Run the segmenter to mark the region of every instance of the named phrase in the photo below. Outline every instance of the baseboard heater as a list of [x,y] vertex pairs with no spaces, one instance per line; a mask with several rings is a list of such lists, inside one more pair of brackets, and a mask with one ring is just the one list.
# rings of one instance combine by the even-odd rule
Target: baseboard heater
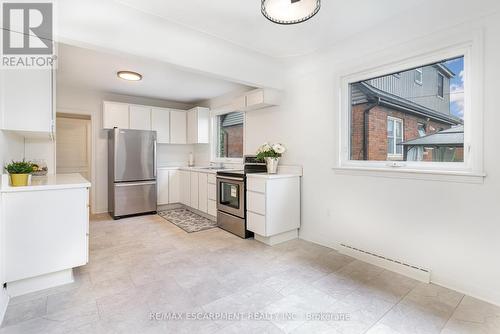
[[430,270],[417,266],[393,259],[348,245],[341,243],[339,251],[344,254],[360,260],[383,268],[417,280],[425,283],[429,283],[431,274]]

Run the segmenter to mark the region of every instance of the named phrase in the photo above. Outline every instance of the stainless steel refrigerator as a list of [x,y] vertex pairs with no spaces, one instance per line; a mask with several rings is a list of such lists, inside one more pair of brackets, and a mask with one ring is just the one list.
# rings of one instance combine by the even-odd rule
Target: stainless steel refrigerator
[[147,213],[154,213],[157,209],[156,152],[156,131],[131,130],[115,128],[109,131],[108,154],[108,201],[109,211],[115,219],[125,216]]

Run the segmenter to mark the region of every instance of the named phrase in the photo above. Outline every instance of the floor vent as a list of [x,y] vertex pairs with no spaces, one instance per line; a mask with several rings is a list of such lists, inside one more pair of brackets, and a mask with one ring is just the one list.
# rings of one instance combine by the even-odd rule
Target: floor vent
[[430,270],[426,269],[410,264],[367,251],[345,244],[340,244],[340,252],[360,260],[406,276],[413,278],[422,282],[429,283],[431,274]]

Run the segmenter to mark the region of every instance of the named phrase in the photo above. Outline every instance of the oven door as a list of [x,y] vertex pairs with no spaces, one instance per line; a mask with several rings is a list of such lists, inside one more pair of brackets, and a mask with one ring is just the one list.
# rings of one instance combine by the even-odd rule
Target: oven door
[[244,183],[244,179],[222,176],[217,176],[217,209],[226,213],[234,215],[241,218],[245,218],[244,198],[245,194]]

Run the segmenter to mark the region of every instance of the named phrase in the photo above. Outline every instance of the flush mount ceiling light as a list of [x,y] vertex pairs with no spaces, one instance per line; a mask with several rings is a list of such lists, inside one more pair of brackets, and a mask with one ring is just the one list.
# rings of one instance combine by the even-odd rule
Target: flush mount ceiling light
[[130,71],[119,71],[118,73],[117,71],[117,76],[122,79],[130,81],[138,81],[142,80],[142,75],[136,72]]
[[262,0],[261,7],[262,14],[268,19],[274,23],[287,25],[305,22],[317,14],[321,6],[321,0]]

